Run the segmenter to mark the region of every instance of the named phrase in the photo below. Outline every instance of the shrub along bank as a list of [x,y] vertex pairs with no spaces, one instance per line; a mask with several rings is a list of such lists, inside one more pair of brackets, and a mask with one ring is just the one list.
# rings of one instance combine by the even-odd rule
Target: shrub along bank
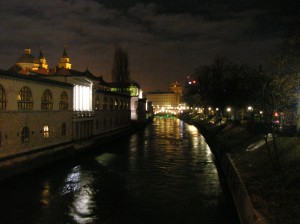
[[[248,125],[243,125],[239,123],[227,123],[223,122],[215,124],[212,120],[204,119],[192,119],[188,118],[189,122],[197,126],[205,129],[210,137],[210,139],[217,150],[224,152],[230,157],[245,186],[254,208],[263,218],[260,220],[265,220],[265,223],[292,224],[300,223],[300,193],[299,189],[300,183],[300,138],[297,136],[283,136],[277,135],[276,138],[278,149],[275,156],[272,144],[273,139],[266,138],[270,147],[267,147],[263,130],[258,124]],[[274,159],[278,159],[280,166],[274,166]],[[185,116],[184,120],[187,120]]]

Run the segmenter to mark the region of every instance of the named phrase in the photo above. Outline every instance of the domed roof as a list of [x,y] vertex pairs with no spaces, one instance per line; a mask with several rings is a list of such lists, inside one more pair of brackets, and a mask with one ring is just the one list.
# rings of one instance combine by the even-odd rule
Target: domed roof
[[18,58],[17,63],[38,63],[38,60],[31,54],[30,53],[30,49],[25,49],[25,53]]

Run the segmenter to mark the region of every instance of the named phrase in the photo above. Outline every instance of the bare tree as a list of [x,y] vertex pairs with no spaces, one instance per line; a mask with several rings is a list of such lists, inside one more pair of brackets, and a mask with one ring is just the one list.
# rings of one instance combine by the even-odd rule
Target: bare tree
[[115,49],[113,65],[112,70],[112,81],[115,82],[118,88],[123,89],[126,87],[126,83],[130,82],[129,74],[130,76],[129,68],[129,64],[128,55],[127,51],[123,50],[120,46]]
[[[300,24],[298,24],[291,36],[280,46],[276,50],[276,51],[269,60],[267,71],[269,79],[265,84],[263,89],[264,109],[266,112],[266,117],[268,126],[267,130],[272,137],[272,144],[268,144],[267,138],[265,139],[270,159],[274,167],[280,170],[279,152],[278,154],[279,149],[276,136],[274,135],[276,128],[276,123],[272,120],[275,112],[281,112],[287,114],[296,114],[299,100],[299,90],[300,58]],[[294,132],[300,127],[295,127]],[[293,124],[293,126],[298,124]],[[293,130],[290,130],[291,133]]]

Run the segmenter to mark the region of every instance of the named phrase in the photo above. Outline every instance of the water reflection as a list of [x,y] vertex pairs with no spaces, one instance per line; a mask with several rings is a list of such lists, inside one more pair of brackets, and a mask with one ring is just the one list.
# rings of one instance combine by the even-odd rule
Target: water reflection
[[88,185],[84,185],[84,187],[74,196],[74,200],[71,207],[70,208],[70,212],[69,214],[76,222],[81,224],[90,223],[93,221],[93,217],[91,215],[93,212],[92,208],[93,202],[93,192],[89,187]]
[[45,170],[20,177],[8,183],[6,187],[2,186],[0,190],[0,206],[1,212],[0,223],[32,223],[51,224],[58,223],[87,224],[85,223],[105,224],[166,224],[199,223],[212,224],[229,223],[233,224],[238,223],[234,212],[232,203],[221,183],[214,162],[214,158],[208,145],[195,127],[174,118],[155,119],[153,125],[150,125],[144,130],[110,144],[99,146],[100,153],[91,154],[76,160],[71,160],[51,166]]
[[80,166],[77,166],[73,168],[71,172],[66,178],[64,182],[64,185],[61,193],[62,195],[70,193],[73,193],[79,190],[81,185],[80,184]]
[[50,202],[50,196],[51,198],[50,190],[50,186],[49,181],[46,181],[44,184],[44,188],[43,188],[41,193],[41,197],[40,201],[43,206],[48,206]]

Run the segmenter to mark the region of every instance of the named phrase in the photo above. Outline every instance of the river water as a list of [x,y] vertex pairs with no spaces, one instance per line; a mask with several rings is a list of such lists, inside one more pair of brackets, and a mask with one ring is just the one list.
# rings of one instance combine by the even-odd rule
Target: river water
[[175,118],[155,118],[154,122],[141,131],[121,139],[117,139],[112,143],[100,146],[91,153],[72,160],[67,160],[44,167],[39,170],[23,174],[1,183],[0,192],[0,224],[7,224],[30,223],[53,224],[59,223],[64,224],[70,223],[83,224],[87,223],[104,224],[197,224],[232,224],[239,223],[232,200],[216,167],[213,154],[202,136],[195,127],[187,124]]

